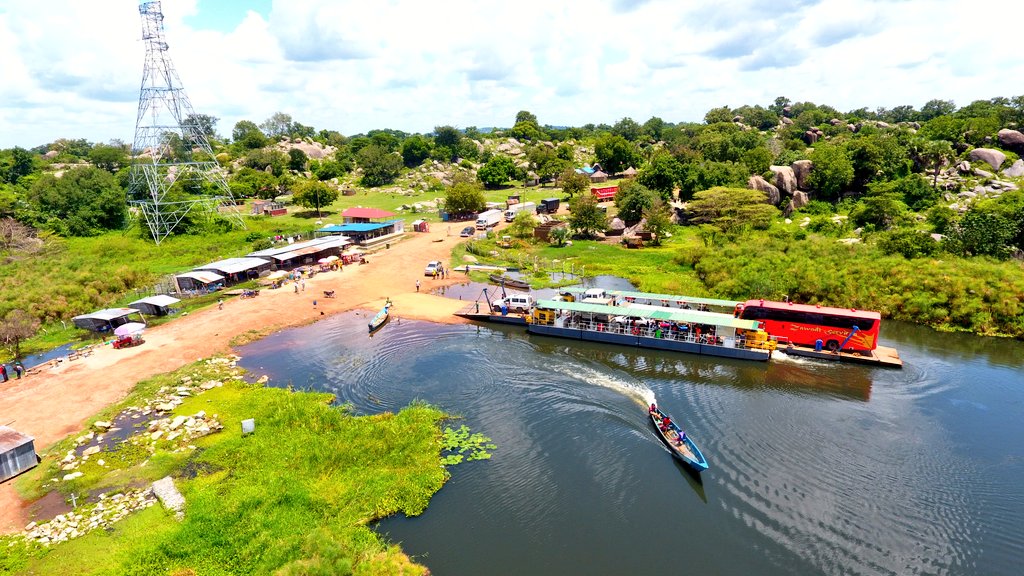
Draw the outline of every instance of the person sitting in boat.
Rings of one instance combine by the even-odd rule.
[[[665,416],[662,420],[661,427],[662,432],[667,432],[671,427],[671,421],[669,417]]]
[[[657,407],[655,403],[651,403],[649,409],[649,413],[652,414],[656,414],[658,411]]]
[[[680,431],[680,432],[677,436],[677,445],[681,447],[684,443],[686,438],[686,434],[685,431]]]

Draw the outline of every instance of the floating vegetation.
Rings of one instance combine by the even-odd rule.
[[[492,439],[479,433],[472,433],[467,426],[463,425],[456,429],[446,427],[443,432],[442,440],[443,450],[446,454],[442,458],[442,464],[448,466],[461,463],[464,458],[468,461],[487,459],[491,458],[490,450],[496,449],[496,445],[492,443]]]

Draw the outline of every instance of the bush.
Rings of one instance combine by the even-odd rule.
[[[903,228],[879,234],[878,246],[886,255],[900,254],[909,259],[931,256],[938,252],[940,245],[925,232],[907,228]]]
[[[831,215],[834,209],[831,203],[818,200],[813,200],[798,211],[812,216],[817,215]]]

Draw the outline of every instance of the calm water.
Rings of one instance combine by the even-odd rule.
[[[243,365],[257,374],[269,374],[276,383],[329,390],[364,414],[398,409],[420,398],[461,416],[473,430],[491,436],[498,446],[491,460],[454,466],[451,479],[420,518],[388,518],[377,527],[437,574],[628,574],[646,570],[678,572],[696,568],[703,574],[1020,574],[1024,551],[1024,381],[1020,368],[1024,345],[1016,342],[935,333],[927,329],[888,322],[883,327],[883,344],[898,347],[907,366],[900,371],[781,358],[767,365],[534,337],[512,327],[445,326],[413,321],[393,321],[372,338],[366,336],[366,314],[347,313],[304,328],[289,330],[243,348]],[[653,398],[696,439],[712,466],[697,479],[673,460],[649,426],[645,406]]]

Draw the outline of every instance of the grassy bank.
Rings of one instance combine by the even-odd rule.
[[[366,574],[413,574],[426,572],[365,526],[372,520],[396,513],[418,515],[449,476],[442,462],[442,451],[465,444],[465,433],[440,431],[445,414],[427,405],[413,405],[396,414],[357,417],[343,407],[331,406],[331,395],[295,392],[244,383],[237,370],[225,362],[202,362],[141,383],[125,402],[96,417],[108,420],[128,406],[140,406],[183,384],[218,381],[224,384],[186,398],[167,418],[204,412],[223,424],[222,431],[193,440],[160,438],[152,441],[147,431],[139,435],[140,442],[125,441],[84,461],[75,469],[84,475],[69,481],[52,481],[68,473],[57,468],[60,460],[77,442],[71,437],[53,447],[40,467],[18,480],[20,491],[35,497],[54,486],[65,494],[76,493],[79,502],[149,483],[170,473],[187,501],[185,517],[180,523],[158,505],[133,514],[127,520],[50,547],[23,544],[17,537],[0,538],[0,572],[16,574]],[[240,421],[255,418],[256,433],[242,437]]]

